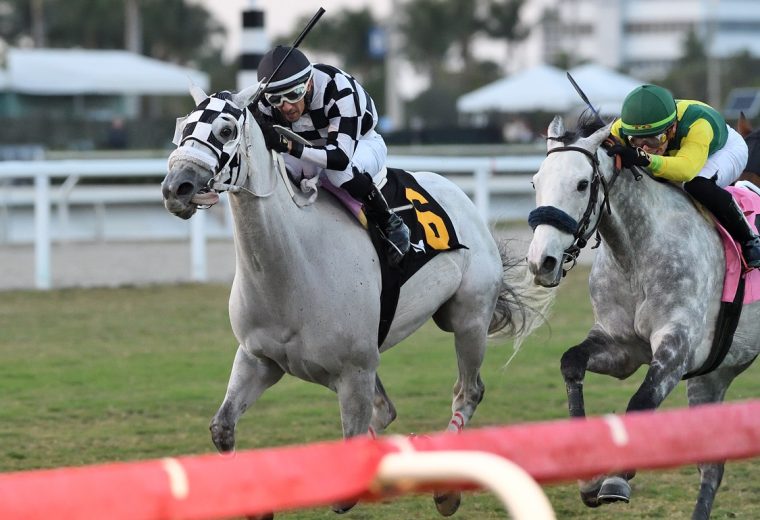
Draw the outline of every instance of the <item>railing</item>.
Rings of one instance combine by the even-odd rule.
[[[0,180],[33,179],[33,186],[14,186],[0,189],[0,209],[5,215],[13,207],[34,206],[35,288],[51,289],[51,206],[56,203],[61,221],[67,221],[70,204],[92,204],[103,216],[105,204],[124,203],[161,203],[159,186],[84,186],[76,184],[83,178],[113,179],[136,178],[162,178],[166,171],[166,161],[162,159],[99,159],[93,160],[19,161],[0,162]],[[414,171],[433,171],[444,174],[470,195],[484,220],[488,220],[491,195],[526,195],[532,192],[529,176],[538,169],[543,156],[526,156],[476,157],[407,156],[390,156],[387,162],[389,166]],[[192,280],[206,281],[206,214],[200,212],[190,220]],[[52,186],[51,179],[65,179],[61,185]]]
[[[158,520],[182,518],[201,519],[265,514],[364,499],[375,500],[438,486],[448,489],[471,488],[473,484],[496,491],[513,519],[553,519],[555,515],[540,486],[618,472],[621,468],[660,469],[699,463],[760,457],[760,401],[747,401],[660,411],[642,411],[628,414],[537,422],[466,430],[457,435],[438,433],[407,438],[402,436],[356,437],[348,441],[335,441],[237,452],[233,458],[210,454],[0,474],[0,518],[46,519],[55,513],[66,518],[96,518]]]

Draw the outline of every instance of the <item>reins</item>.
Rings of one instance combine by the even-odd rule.
[[[564,250],[562,263],[569,266],[563,269],[563,277],[576,265],[578,256],[591,237],[596,233],[596,242],[592,248],[597,248],[601,242],[601,238],[598,232],[598,227],[601,221],[602,211],[606,208],[607,213],[612,214],[608,195],[619,175],[621,170],[618,157],[616,157],[611,179],[607,182],[601,173],[599,160],[597,155],[582,147],[565,145],[548,150],[547,155],[557,152],[573,151],[580,152],[588,158],[593,169],[588,204],[579,222],[562,210],[553,206],[541,206],[530,212],[528,219],[529,224],[534,231],[538,225],[545,224],[550,225],[564,232],[573,234],[574,240],[572,244]],[[602,198],[599,215],[592,225],[592,215],[595,214],[601,186]],[[605,141],[604,146],[608,145],[613,142],[609,139]],[[546,138],[561,141],[561,138],[553,137]],[[641,177],[634,172],[637,180]]]

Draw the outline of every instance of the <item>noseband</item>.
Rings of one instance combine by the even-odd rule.
[[[591,218],[596,210],[600,185],[603,192],[602,208],[606,208],[608,214],[611,213],[608,193],[620,172],[619,168],[614,168],[613,176],[608,184],[599,170],[599,161],[597,155],[583,148],[575,146],[562,146],[549,149],[547,155],[557,152],[574,151],[584,154],[589,160],[593,169],[590,189],[589,202],[579,222],[564,211],[553,206],[540,206],[530,212],[528,222],[533,230],[539,225],[546,224],[574,236],[574,242],[564,251],[562,264],[572,264],[563,271],[563,276],[576,265],[578,257],[581,251],[587,244],[590,237],[597,231],[596,244],[592,248],[597,248],[601,240],[597,230],[601,219],[601,213],[591,226]]]

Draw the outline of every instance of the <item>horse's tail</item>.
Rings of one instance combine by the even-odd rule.
[[[518,350],[523,340],[532,332],[546,321],[551,306],[556,296],[556,289],[542,287],[535,284],[528,270],[527,263],[524,257],[519,258],[510,256],[508,249],[508,241],[503,239],[498,241],[498,245],[503,267],[502,285],[488,330],[489,336],[497,335],[506,335],[514,337],[515,345],[515,350]]]

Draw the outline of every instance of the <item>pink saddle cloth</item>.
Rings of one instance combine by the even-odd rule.
[[[741,253],[740,245],[735,242],[724,228],[716,220],[716,225],[724,247],[726,263],[726,268],[722,298],[723,302],[732,302],[735,298],[740,278],[746,271],[744,296],[743,303],[747,304],[760,300],[760,269],[753,269],[748,272]],[[760,196],[749,189],[730,186],[726,188],[732,195],[742,209],[753,230],[757,233],[755,218],[760,212]]]

